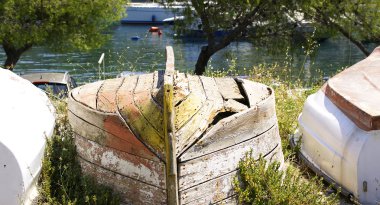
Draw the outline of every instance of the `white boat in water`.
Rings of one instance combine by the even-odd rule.
[[[169,7],[165,5],[157,3],[131,3],[127,5],[126,10],[127,16],[121,20],[121,23],[128,24],[154,24],[173,23],[167,19],[173,19],[173,22],[177,17],[181,16],[180,12],[185,8],[179,5],[177,6]]]
[[[369,57],[346,69],[342,72],[328,80],[321,90],[314,94],[308,97],[302,113],[299,118],[299,132],[291,141],[301,143],[299,155],[306,163],[309,167],[329,181],[343,188],[341,193],[355,197],[360,203],[367,204],[379,204],[380,200],[380,164],[377,160],[380,156],[380,47],[377,47]]]
[[[32,200],[37,196],[37,192],[36,183],[41,169],[46,139],[52,135],[55,123],[55,110],[45,93],[36,87],[31,83],[10,71],[0,68],[0,93],[1,97],[0,104],[0,198],[0,204],[5,205],[32,204]]]

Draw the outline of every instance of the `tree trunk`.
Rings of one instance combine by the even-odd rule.
[[[5,62],[4,64],[4,68],[12,71],[20,58],[21,55],[30,48],[33,46],[29,44],[27,44],[20,48],[16,48],[12,45],[9,43],[5,41],[3,41],[3,48],[5,52],[7,57]]]
[[[193,72],[197,75],[203,75],[203,72],[204,74],[208,62],[213,54],[213,52],[211,52],[209,46],[202,46],[201,51],[198,58],[197,62],[195,66],[195,71]]]

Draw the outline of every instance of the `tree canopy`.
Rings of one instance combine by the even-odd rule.
[[[38,45],[43,45],[58,51],[75,49],[86,50],[100,46],[105,41],[106,37],[104,34],[105,29],[113,22],[119,20],[125,12],[124,6],[125,0],[48,0],[0,0],[0,41],[7,56],[7,58],[4,64],[5,68],[12,70],[22,54],[33,46]]]
[[[218,51],[226,47],[233,41],[242,37],[247,37],[257,45],[262,45],[279,50],[287,47],[283,45],[295,44],[291,41],[297,34],[302,33],[305,37],[312,36],[311,33],[329,31],[330,34],[336,33],[340,33],[348,38],[364,52],[368,54],[365,47],[361,41],[365,39],[372,40],[380,40],[379,25],[380,13],[378,9],[380,5],[378,0],[309,0],[236,0],[232,1],[226,0],[195,0],[187,1],[183,0],[182,3],[187,6],[183,12],[185,16],[185,25],[189,26],[195,19],[199,19],[202,25],[202,29],[207,37],[207,45],[203,46],[198,58],[195,69],[195,73],[199,75],[203,73],[211,56]],[[312,27],[313,32],[308,33],[303,31],[307,27]],[[226,35],[220,36],[218,31],[224,31]]]

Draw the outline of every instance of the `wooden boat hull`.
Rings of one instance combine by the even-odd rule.
[[[77,148],[82,166],[85,172],[95,176],[103,183],[112,186],[122,194],[123,202],[133,204],[201,204],[236,203],[232,183],[233,178],[236,174],[239,160],[251,149],[254,156],[262,156],[270,160],[283,162],[283,158],[275,111],[274,91],[265,85],[242,79],[205,77],[188,75],[174,71],[169,52],[166,71],[96,82],[82,86],[72,91],[69,98],[69,118],[75,134]]]

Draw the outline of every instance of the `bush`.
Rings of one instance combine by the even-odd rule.
[[[80,165],[77,159],[77,154],[74,142],[72,131],[68,121],[67,112],[67,105],[65,101],[61,100],[54,100],[53,103],[57,111],[57,117],[56,124],[53,136],[48,140],[42,165],[42,169],[39,181],[39,188],[40,196],[38,200],[38,204],[120,204],[120,197],[108,187],[97,184],[95,180],[88,176],[83,176]]]
[[[238,178],[235,178],[234,183],[236,193],[237,191],[239,203],[243,204],[278,205],[302,205],[306,204],[310,205],[319,204],[337,204],[338,200],[338,194],[331,194],[329,197],[324,194],[324,188],[322,180],[316,177],[306,180],[302,175],[299,170],[291,166],[290,166],[284,171],[279,170],[280,164],[276,162],[269,164],[262,158],[255,160],[252,158],[251,153],[247,153],[245,157],[239,162],[239,173]]]

